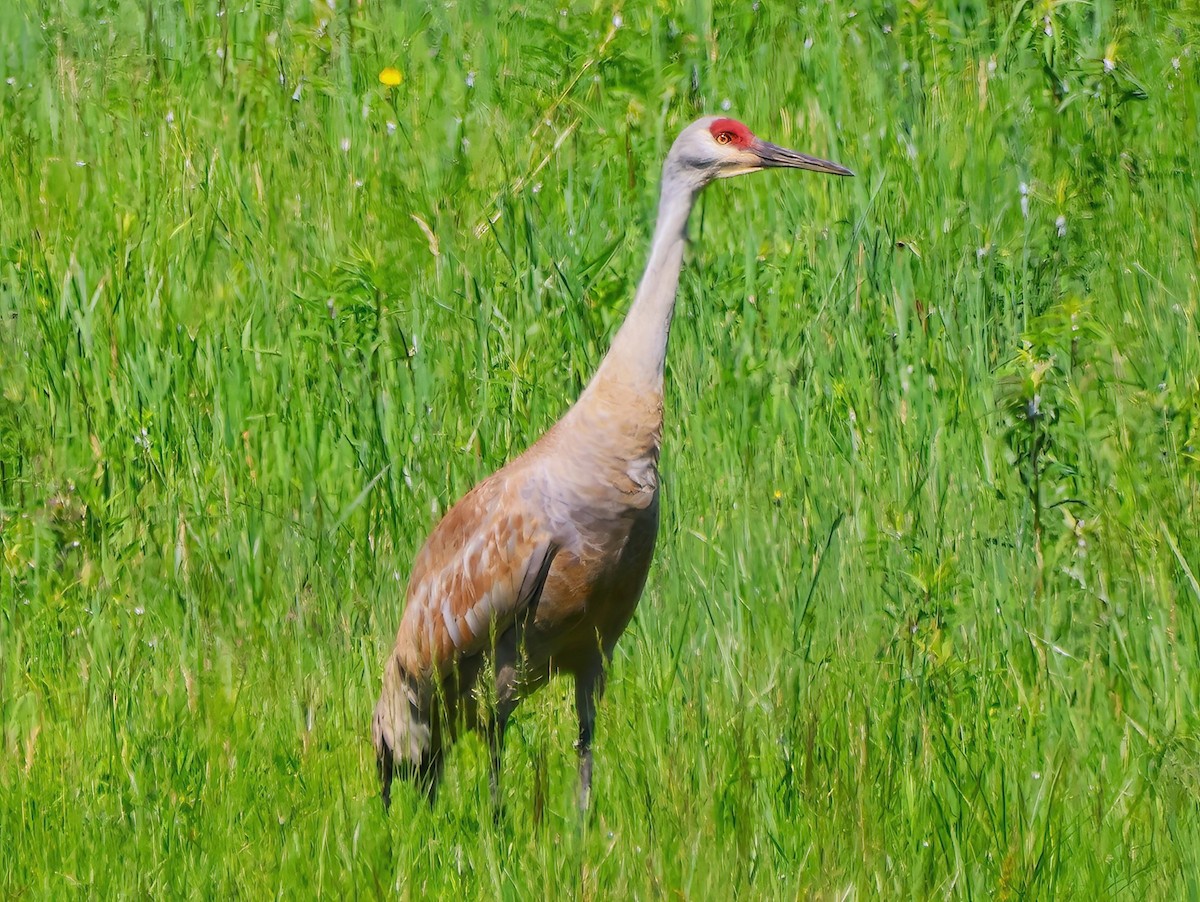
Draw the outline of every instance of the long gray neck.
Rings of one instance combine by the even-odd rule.
[[[657,221],[648,262],[627,317],[618,331],[607,354],[588,388],[604,382],[617,382],[640,391],[662,393],[665,360],[686,238],[687,222],[699,189],[669,162],[665,165]]]

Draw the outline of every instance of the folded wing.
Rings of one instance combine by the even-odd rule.
[[[396,656],[402,667],[413,677],[445,676],[461,659],[483,652],[495,638],[503,634],[540,593],[557,548],[542,516],[532,509],[502,471],[473,488],[442,518],[417,557],[409,584],[406,607],[397,639]]]

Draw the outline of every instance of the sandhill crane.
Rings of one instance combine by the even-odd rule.
[[[690,213],[698,193],[712,181],[781,166],[849,177],[845,167],[764,142],[737,120],[707,116],[686,127],[673,144],[663,168],[658,218],[647,265],[630,309],[605,358],[575,405],[529,449],[473,488],[438,523],[415,559],[395,648],[385,663],[381,696],[375,709],[372,731],[385,808],[395,774],[419,781],[434,800],[446,750],[463,728],[483,729],[490,745],[492,801],[499,806],[499,779],[505,724],[519,700],[560,671],[574,675],[578,722],[579,806],[588,808],[592,774],[592,739],[596,713],[613,647],[631,619],[647,578],[660,518],[658,464],[663,417],[664,364]]]

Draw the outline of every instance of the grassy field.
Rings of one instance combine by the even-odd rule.
[[[336,895],[465,898],[1200,899],[1200,179],[1200,12],[1194,3],[1069,2],[539,3],[260,0],[19,0],[0,9],[0,889],[5,898]],[[711,187],[696,212],[669,362],[662,541],[639,616],[621,645],[599,723],[594,816],[582,830],[576,818],[571,687],[557,683],[517,711],[506,757],[508,819],[492,825],[484,748],[473,738],[456,748],[437,810],[401,792],[389,818],[380,809],[368,725],[413,553],[448,503],[539,435],[576,397],[626,310],[649,243],[660,162],[676,131],[698,114],[727,109],[769,139],[852,166],[854,181],[773,172]]]

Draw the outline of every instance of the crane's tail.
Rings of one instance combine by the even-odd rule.
[[[415,681],[401,670],[394,656],[385,669],[383,690],[375,709],[372,725],[372,739],[376,755],[376,763],[385,810],[390,807],[392,782],[396,776],[422,784],[432,804],[435,798],[441,766],[441,752],[435,746],[428,705],[422,704],[421,694]]]

